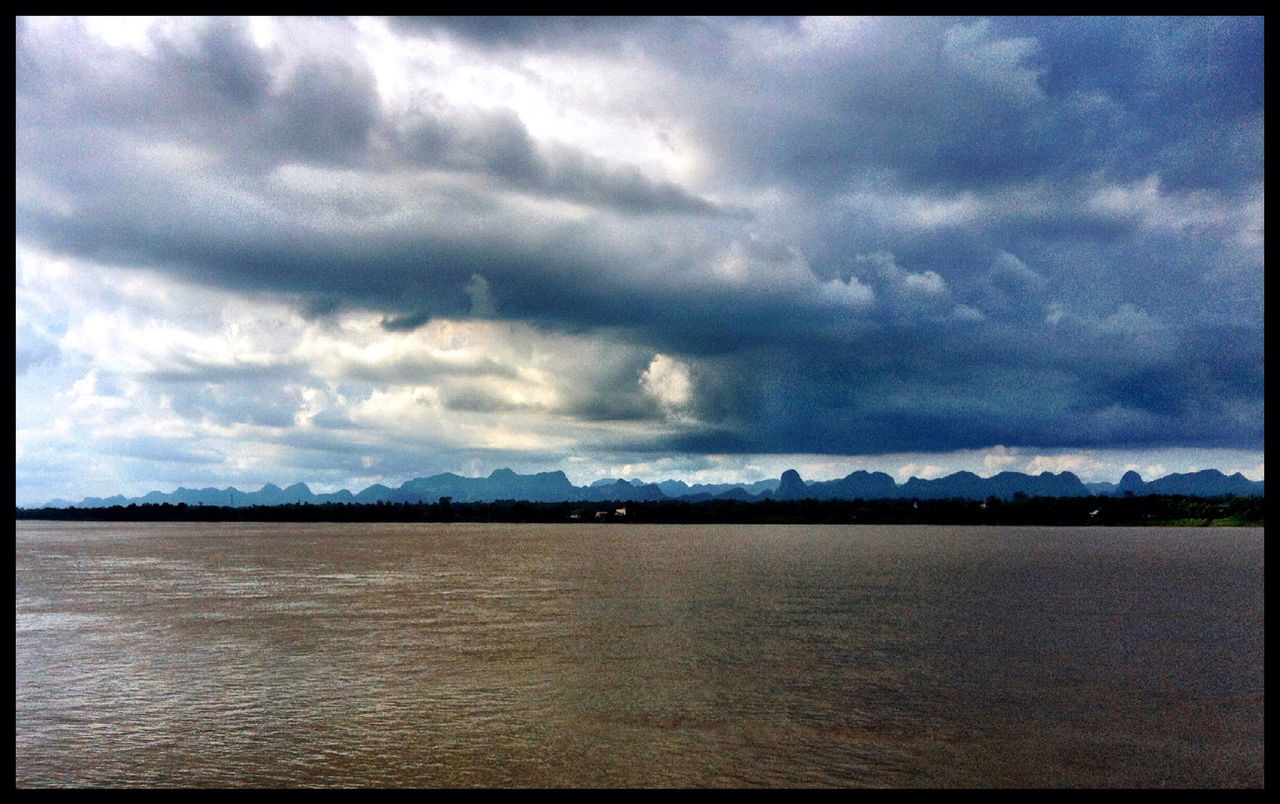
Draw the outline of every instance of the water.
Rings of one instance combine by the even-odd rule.
[[[806,526],[46,523],[21,521],[16,532],[16,786],[350,787],[583,786],[1262,786],[1264,773],[1264,554],[1262,529],[1101,529]]]

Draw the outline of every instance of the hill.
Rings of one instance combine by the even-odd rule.
[[[247,492],[232,488],[177,489],[169,493],[154,491],[140,497],[86,497],[77,505],[61,499],[46,503],[45,508],[96,508],[150,504],[239,507],[339,503],[434,503],[445,497],[462,504],[514,500],[536,503],[675,500],[679,501],[732,500],[743,502],[773,500],[1002,499],[1053,497],[1176,495],[1193,497],[1264,496],[1264,481],[1250,481],[1239,473],[1228,476],[1214,469],[1182,474],[1172,474],[1146,483],[1137,472],[1127,472],[1118,484],[1084,484],[1072,472],[1029,474],[1006,471],[985,479],[967,470],[930,480],[913,477],[898,485],[889,474],[859,470],[835,480],[807,482],[792,468],[775,480],[736,484],[689,484],[674,479],[650,484],[639,480],[607,479],[577,487],[559,470],[526,475],[499,468],[486,477],[466,477],[449,472],[410,480],[395,488],[377,483],[356,494],[346,490],[316,495],[302,482],[283,488],[269,482],[257,491]]]

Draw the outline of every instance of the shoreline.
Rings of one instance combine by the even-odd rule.
[[[449,522],[706,524],[985,525],[1208,527],[1265,527],[1265,497],[1231,497],[1205,498],[1176,495],[1149,495],[1142,497],[1036,497],[1007,500],[992,497],[985,499],[772,500],[638,501],[631,500],[542,502],[507,500],[484,502],[454,502],[445,497],[434,503],[306,503],[240,507],[153,503],[97,508],[15,508],[15,520],[141,522],[149,521],[376,522]]]

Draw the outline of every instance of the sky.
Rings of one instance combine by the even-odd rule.
[[[162,490],[307,482],[317,493],[445,473],[565,471],[576,484],[613,477],[729,483],[775,477],[788,467],[815,481],[864,469],[929,478],[957,471],[1073,471],[1087,482],[1214,468],[1263,480],[1263,21],[1259,18],[17,18],[16,23],[16,500],[19,505]]]

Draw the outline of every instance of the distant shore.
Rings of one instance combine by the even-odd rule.
[[[625,500],[545,503],[511,500],[488,502],[454,502],[447,497],[433,503],[335,503],[237,507],[162,503],[107,507],[16,509],[16,520],[101,521],[264,521],[315,522],[505,522],[810,524],[1056,525],[1061,526],[1265,526],[1263,496],[1206,498],[1175,495],[1148,495],[1125,497],[1033,497],[1011,500],[985,499],[778,500],[637,501]]]

